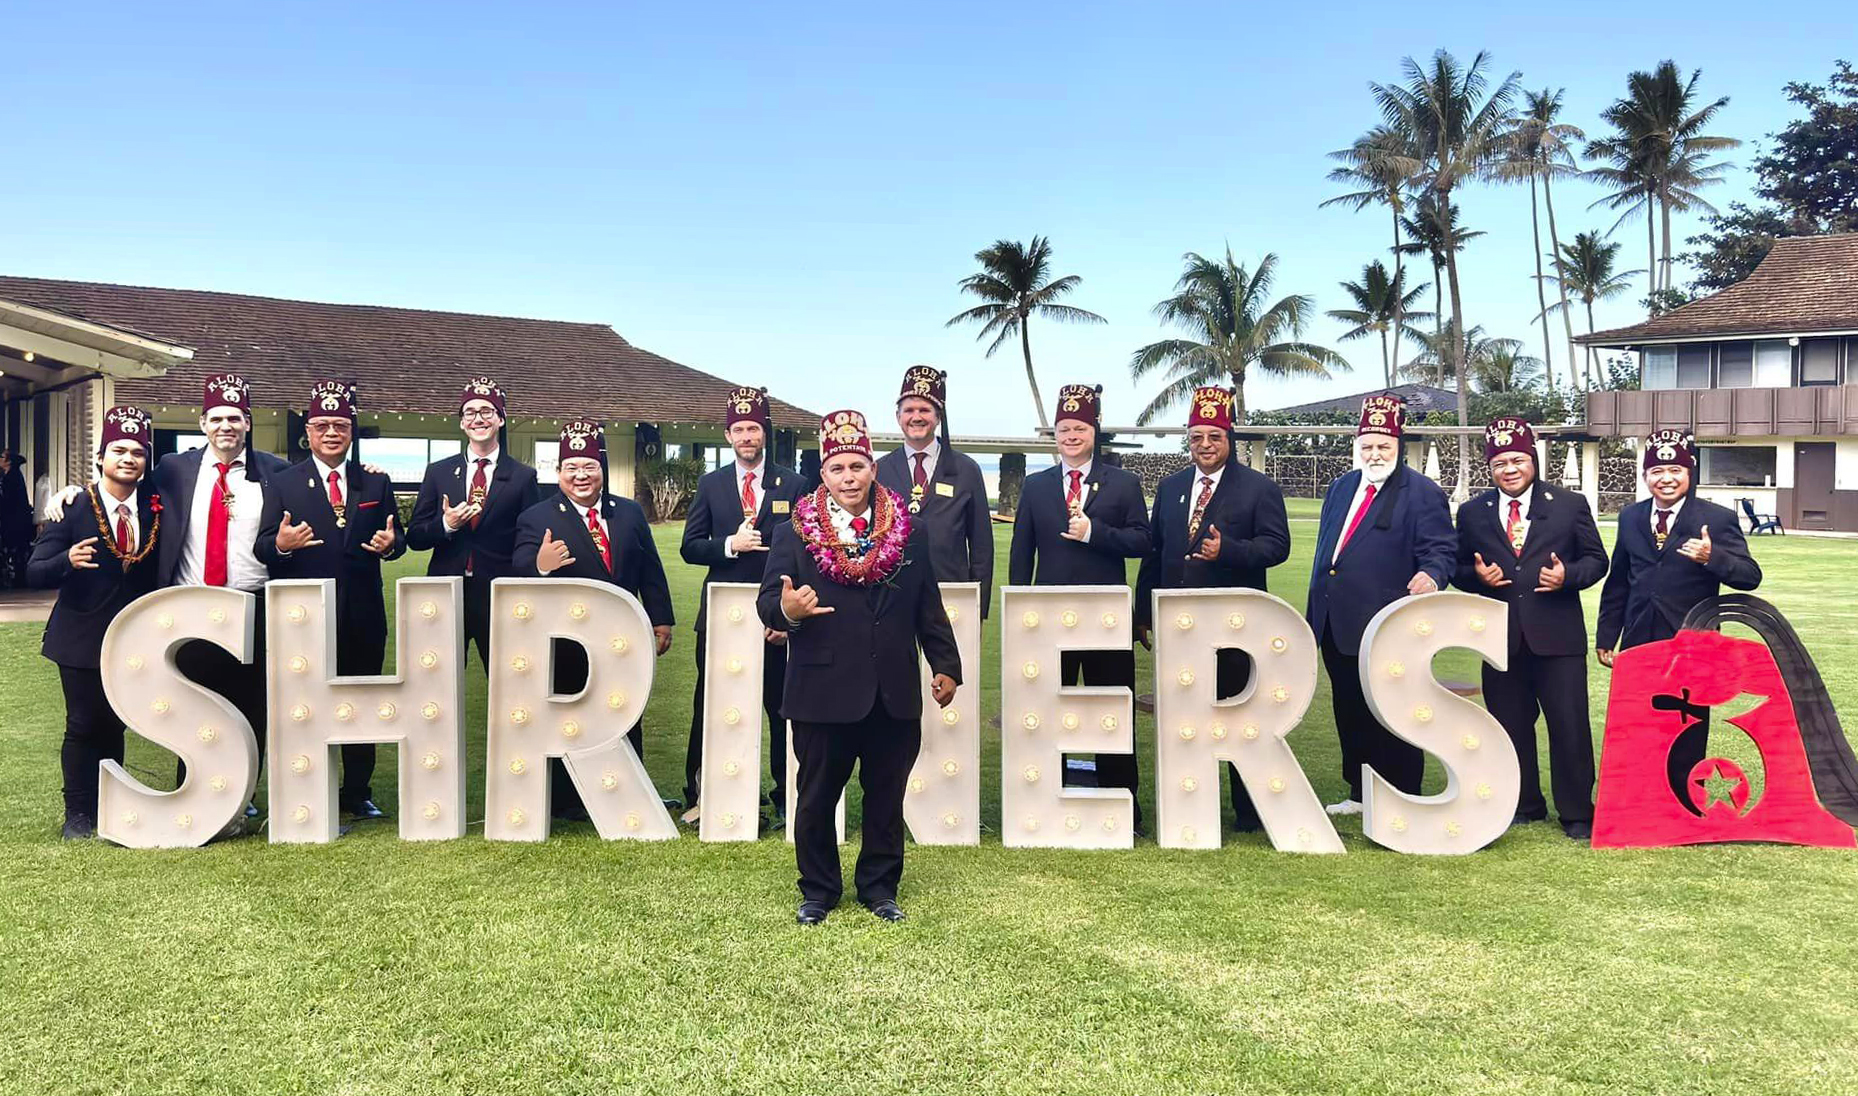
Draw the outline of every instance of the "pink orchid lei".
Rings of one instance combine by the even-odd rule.
[[[860,587],[880,584],[892,576],[902,564],[911,526],[898,495],[889,489],[873,483],[872,528],[850,546],[842,544],[829,516],[827,487],[822,486],[797,502],[792,519],[793,525],[824,577],[841,584]]]

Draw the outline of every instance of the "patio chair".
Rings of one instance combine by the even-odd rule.
[[[1765,533],[1784,535],[1784,529],[1778,516],[1773,514],[1757,514],[1752,498],[1739,498],[1738,502],[1750,524],[1750,535]]]

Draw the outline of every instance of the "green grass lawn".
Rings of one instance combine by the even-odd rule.
[[[1522,827],[1475,856],[1431,860],[1378,850],[1345,820],[1346,857],[1301,857],[1273,852],[1261,834],[1235,838],[1217,852],[1003,850],[991,831],[979,849],[911,847],[901,899],[913,919],[893,928],[848,905],[819,930],[792,925],[794,864],[786,844],[603,843],[583,824],[537,846],[485,843],[401,844],[391,824],[362,826],[329,847],[273,847],[256,838],[167,853],[58,842],[61,698],[34,625],[0,626],[0,1086],[13,1093],[643,1092],[1468,1093],[1852,1092],[1858,1071],[1858,1007],[1848,973],[1858,966],[1858,855],[1754,845],[1601,853],[1568,842],[1552,824]],[[1858,543],[1762,538],[1763,589],[1804,635],[1848,724],[1858,721],[1858,613],[1848,596]],[[647,767],[666,793],[679,789],[690,701],[697,572],[672,564],[680,628],[647,712]],[[1343,788],[1325,683],[1292,742],[1325,802]],[[1301,605],[1315,531],[1315,503],[1294,501],[1293,560],[1273,573],[1274,593]],[[173,769],[165,752],[133,739],[129,761],[153,785]],[[990,733],[983,817],[998,825],[998,737]],[[989,714],[998,707],[998,645],[990,629],[981,678]],[[470,677],[472,745],[481,771],[483,678]],[[382,805],[394,811],[391,750],[377,779]],[[662,526],[659,547],[673,561],[680,527]],[[1606,677],[1596,668],[1592,704],[1598,730]],[[1441,673],[1470,675],[1469,658],[1445,656]],[[482,811],[482,771],[470,781],[474,818]],[[419,574],[424,558],[407,557],[395,573]]]

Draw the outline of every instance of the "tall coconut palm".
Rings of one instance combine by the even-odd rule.
[[[1642,212],[1647,218],[1649,298],[1671,287],[1671,215],[1693,209],[1714,213],[1714,208],[1697,193],[1700,188],[1718,183],[1727,166],[1710,161],[1707,154],[1740,146],[1740,140],[1708,135],[1702,131],[1730,100],[1725,96],[1698,106],[1697,89],[1701,69],[1684,80],[1674,62],[1666,59],[1650,72],[1631,72],[1626,95],[1602,111],[1602,119],[1612,127],[1613,133],[1587,144],[1586,155],[1607,162],[1588,173],[1591,178],[1613,189],[1616,193],[1593,204],[1622,210],[1621,221]],[[1662,226],[1662,253],[1657,238]]]
[[[1495,167],[1496,177],[1508,181],[1527,181],[1530,189],[1532,230],[1546,382],[1552,391],[1554,381],[1543,270],[1539,220],[1537,215],[1536,188],[1539,179],[1549,220],[1551,261],[1558,262],[1561,252],[1552,201],[1552,179],[1578,173],[1571,150],[1573,142],[1586,140],[1580,128],[1556,121],[1562,108],[1565,89],[1524,92],[1524,106],[1508,136],[1508,156]],[[1569,376],[1572,385],[1575,353],[1572,328],[1564,291],[1560,299],[1566,345]]]
[[[1345,342],[1377,333],[1380,337],[1385,385],[1393,387],[1398,340],[1401,332],[1423,341],[1425,333],[1411,326],[1408,321],[1423,321],[1431,318],[1431,313],[1413,310],[1412,305],[1429,286],[1424,282],[1408,290],[1402,272],[1397,269],[1391,276],[1381,261],[1374,260],[1364,266],[1360,282],[1341,282],[1340,286],[1354,302],[1355,308],[1328,311],[1328,317],[1354,326],[1338,337]]]
[[[1543,385],[1545,361],[1522,353],[1523,341],[1511,338],[1479,338],[1472,339],[1469,346],[1469,369],[1471,384],[1479,394],[1509,393],[1535,391]]]
[[[1464,227],[1457,201],[1440,206],[1437,196],[1428,193],[1413,204],[1413,212],[1399,222],[1406,230],[1407,242],[1399,246],[1407,255],[1423,255],[1432,262],[1432,322],[1438,374],[1433,383],[1445,387],[1445,373],[1451,366],[1451,356],[1445,353],[1445,240],[1450,239],[1454,250],[1463,252],[1466,242],[1482,236],[1484,232]]]
[[[1183,258],[1185,269],[1175,285],[1176,293],[1153,308],[1163,322],[1186,328],[1193,338],[1164,339],[1136,350],[1130,362],[1131,378],[1140,379],[1165,365],[1167,382],[1138,417],[1138,424],[1147,424],[1170,407],[1190,397],[1195,388],[1213,384],[1229,385],[1233,391],[1235,420],[1243,421],[1247,405],[1243,388],[1249,371],[1254,367],[1274,376],[1330,377],[1330,370],[1349,371],[1350,364],[1334,351],[1301,340],[1303,329],[1315,310],[1312,297],[1293,294],[1268,303],[1278,261],[1276,254],[1266,254],[1253,273],[1236,263],[1228,247],[1223,261],[1210,260],[1190,251]]]
[[[1330,153],[1329,157],[1342,165],[1330,170],[1328,181],[1358,188],[1319,203],[1319,207],[1344,206],[1358,212],[1372,203],[1384,204],[1389,208],[1392,225],[1392,253],[1395,261],[1394,280],[1399,282],[1403,276],[1402,218],[1408,203],[1407,186],[1420,171],[1420,159],[1415,153],[1408,135],[1393,127],[1382,125],[1359,137],[1349,148]],[[1393,319],[1391,355],[1384,347],[1384,361],[1398,362],[1400,337],[1403,327],[1397,314]]]
[[[1570,292],[1585,305],[1589,336],[1595,331],[1593,308],[1594,301],[1613,299],[1629,291],[1630,279],[1645,272],[1641,270],[1615,271],[1615,263],[1623,244],[1605,241],[1598,232],[1582,232],[1569,244],[1563,245],[1557,268],[1563,301]],[[1586,385],[1592,389],[1597,368],[1596,352],[1590,345],[1586,351]],[[1551,309],[1559,307],[1565,313],[1570,310],[1563,306],[1550,305]]]
[[[1084,309],[1057,303],[1057,299],[1075,290],[1082,280],[1074,275],[1050,278],[1051,246],[1047,238],[1035,235],[1028,244],[1002,239],[974,255],[983,270],[960,281],[959,288],[988,302],[954,315],[944,326],[973,322],[982,324],[976,341],[994,335],[985,355],[991,357],[1008,338],[1018,335],[1037,420],[1042,431],[1050,426],[1037,382],[1030,350],[1029,321],[1035,315],[1063,322],[1104,323],[1104,318]]]
[[[1502,148],[1503,135],[1509,130],[1511,103],[1518,91],[1520,73],[1511,73],[1491,90],[1486,52],[1479,52],[1468,66],[1461,65],[1450,53],[1441,48],[1424,67],[1410,57],[1403,59],[1403,84],[1371,84],[1372,93],[1388,125],[1412,135],[1423,165],[1415,184],[1449,212],[1453,189],[1486,173]],[[1448,219],[1443,255],[1452,308],[1449,329],[1455,334],[1449,349],[1456,382],[1459,427],[1468,426],[1468,392],[1464,368],[1464,314],[1456,242]],[[1470,459],[1467,437],[1460,435],[1458,494],[1468,491]]]

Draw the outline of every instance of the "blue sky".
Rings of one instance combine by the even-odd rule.
[[[1566,87],[1568,120],[1591,129],[1630,71],[1668,58],[1704,72],[1704,94],[1732,96],[1715,132],[1757,140],[1793,116],[1780,91],[1788,80],[1823,81],[1849,37],[1842,5],[1789,3],[1784,21],[1743,4],[1702,2],[1648,16],[1622,4],[1488,5],[1363,6],[1198,4],[849,6],[826,5],[10,4],[0,270],[21,274],[606,322],[638,345],[819,410],[851,405],[884,416],[904,366],[924,360],[951,370],[951,419],[959,432],[1026,433],[1034,423],[1018,354],[985,358],[971,331],[945,328],[976,250],[997,238],[1051,237],[1059,270],[1084,279],[1072,302],[1107,316],[1106,327],[1034,326],[1034,356],[1047,400],[1064,381],[1105,383],[1108,421],[1130,423],[1155,386],[1128,379],[1130,352],[1164,334],[1150,308],[1170,292],[1184,251],[1281,256],[1279,291],[1312,293],[1320,310],[1346,306],[1337,284],[1386,251],[1386,214],[1324,209],[1326,157],[1376,121],[1366,84],[1397,79],[1402,56],[1491,51],[1497,76],[1521,69],[1526,87]],[[1468,321],[1537,346],[1526,188],[1476,187],[1464,196],[1466,224],[1485,230],[1462,264]],[[1253,380],[1251,406],[1270,407],[1377,385],[1378,343],[1335,344],[1340,326],[1323,319],[1309,335],[1346,352],[1357,368],[1331,382]],[[1556,192],[1561,233],[1610,226],[1612,215],[1585,207],[1601,192],[1577,181]],[[1749,146],[1713,201],[1745,196]],[[1643,226],[1621,228],[1627,268],[1643,266]],[[1638,318],[1624,302],[1600,314],[1601,327]]]

